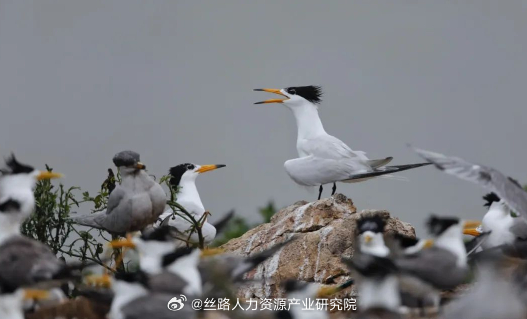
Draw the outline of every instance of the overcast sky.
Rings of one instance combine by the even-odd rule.
[[[365,151],[371,159],[394,155],[394,165],[421,161],[405,143],[490,165],[526,183],[526,146],[527,30],[527,1],[267,1],[145,1],[141,0],[53,1],[0,0],[0,156],[5,157],[13,150],[21,160],[42,168],[46,162],[66,174],[65,185],[77,185],[91,192],[97,192],[115,153],[125,149],[136,150],[153,175],[163,175],[170,167],[187,161],[202,164],[226,163],[228,167],[198,177],[198,188],[205,206],[213,213],[213,221],[231,208],[254,221],[259,220],[256,208],[273,199],[279,208],[301,200],[314,200],[318,193],[295,185],[286,174],[282,163],[296,156],[296,124],[290,111],[280,104],[252,105],[273,95],[251,90],[262,87],[278,88],[314,84],[323,86],[324,98],[319,111],[326,130],[348,144],[352,149]],[[424,218],[431,213],[476,218],[483,216],[482,189],[428,167],[402,173],[410,182],[381,179],[350,185],[339,185],[338,191],[352,198],[359,209],[382,208],[422,229]]]

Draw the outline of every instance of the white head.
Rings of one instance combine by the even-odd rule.
[[[464,229],[469,229],[480,225],[480,221],[463,221],[456,217],[443,217],[431,216],[427,225],[430,233],[434,238],[434,245],[447,250],[455,254],[458,258],[458,266],[466,266],[467,255],[463,239],[463,233]]]
[[[311,85],[311,86],[290,87],[282,89],[253,89],[256,91],[263,91],[277,94],[281,95],[285,97],[285,99],[271,99],[260,102],[256,102],[255,104],[281,103],[293,110],[297,108],[307,107],[311,106],[316,108],[316,105],[321,102],[322,91],[320,86],[315,86]]]
[[[220,168],[227,166],[223,164],[205,165],[200,165],[189,163],[184,163],[170,168],[169,173],[171,175],[170,184],[175,188],[179,186],[184,185],[187,183],[195,183],[197,176],[203,173],[211,171]]]
[[[380,257],[385,257],[389,255],[389,250],[385,244],[384,239],[384,231],[385,223],[383,219],[378,216],[369,216],[361,218],[357,221],[358,239],[359,237],[360,248],[361,252],[371,254]]]
[[[33,191],[36,185],[37,181],[61,177],[62,175],[57,173],[37,170],[30,166],[17,161],[13,154],[6,162],[6,168],[0,170],[0,227],[5,228],[9,225],[16,227],[31,215],[34,209],[35,200]]]

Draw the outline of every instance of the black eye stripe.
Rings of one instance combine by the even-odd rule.
[[[17,211],[20,209],[21,205],[18,201],[12,199],[8,199],[8,200],[0,204],[0,212],[8,212]]]

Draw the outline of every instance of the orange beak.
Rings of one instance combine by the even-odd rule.
[[[286,99],[271,99],[259,102],[254,103],[254,104],[258,104],[277,103],[283,103],[284,101],[289,99],[286,95],[282,93],[280,89],[273,89],[266,88],[262,89],[254,89],[254,91],[262,91],[277,94],[286,97]]]

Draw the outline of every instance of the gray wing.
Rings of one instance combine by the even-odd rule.
[[[185,301],[183,308],[177,311],[172,311],[168,309],[168,303],[175,296],[171,294],[164,294],[152,293],[146,296],[138,298],[123,306],[121,309],[124,319],[169,319],[180,318],[191,319],[196,318],[196,315],[190,304],[192,300]]]
[[[520,218],[516,218],[515,217],[513,226],[511,226],[510,231],[518,238],[525,240],[527,240],[527,221],[524,219]]]
[[[397,268],[403,273],[409,274],[431,284],[437,288],[442,289],[451,289],[464,282],[467,276],[467,269],[457,267],[456,263],[457,259],[455,255],[446,250],[435,247],[422,250],[418,253],[400,258],[395,261]]]
[[[477,184],[497,194],[500,198],[504,200],[509,207],[516,212],[527,217],[527,193],[512,180],[495,169],[481,165],[472,164],[460,158],[446,156],[442,154],[419,149],[413,148],[416,153],[428,161],[432,163],[439,169],[446,173]]]
[[[163,271],[163,272],[157,275],[149,276],[148,283],[150,290],[159,293],[177,294],[181,294],[183,290],[188,284],[184,279],[177,275],[173,273],[167,271]]]
[[[118,207],[125,196],[126,192],[122,186],[118,185],[112,192],[110,195],[108,200],[106,214],[110,214]]]
[[[30,285],[43,280],[48,280],[53,278],[66,268],[66,264],[55,256],[49,247],[39,242],[24,236],[14,236],[0,246],[0,277],[2,281],[14,287],[18,287],[24,285]]]

